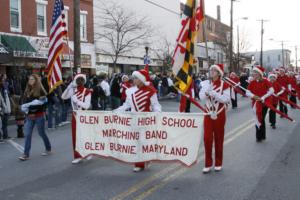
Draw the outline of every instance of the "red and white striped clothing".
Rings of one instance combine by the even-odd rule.
[[[125,103],[120,107],[116,110],[123,112],[129,109],[133,112],[161,112],[161,106],[158,101],[156,91],[152,86],[143,86],[142,88],[138,88],[136,86],[126,90],[126,95],[127,97]]]
[[[210,83],[210,81],[205,81],[200,84],[202,84],[202,88],[199,95],[201,100],[205,100],[206,103],[205,106],[208,113],[217,113],[224,109],[226,105],[226,104],[230,102],[230,88],[228,84],[221,80],[217,80],[217,81]],[[210,97],[207,96],[206,93],[210,93]]]
[[[73,87],[73,83],[71,83],[62,95],[62,99],[67,100],[67,99],[71,99],[71,102],[73,110],[87,110],[89,107],[90,109],[91,101],[91,92],[89,89],[82,87]]]

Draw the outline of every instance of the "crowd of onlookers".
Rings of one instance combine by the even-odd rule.
[[[0,76],[0,111],[1,121],[0,142],[6,139],[10,138],[7,130],[8,120],[14,118],[17,127],[16,131],[17,137],[21,138],[24,137],[23,130],[25,115],[21,110],[21,106],[24,102],[24,96],[29,75],[26,79],[22,79],[8,78],[5,74]],[[124,103],[126,96],[125,91],[132,86],[132,80],[130,75],[122,74],[114,74],[110,77],[105,73],[101,73],[97,75],[89,76],[87,80],[86,87],[92,89],[91,106],[90,110],[112,110],[117,108]],[[53,130],[69,123],[68,117],[71,110],[71,104],[70,100],[64,100],[60,97],[63,92],[72,81],[72,77],[62,79],[63,83],[51,93],[47,95],[46,114],[47,123],[45,127],[49,130]],[[180,96],[174,86],[174,76],[164,73],[159,74],[152,74],[151,77],[152,84],[157,91],[159,99],[170,98],[175,98],[179,99]],[[198,95],[201,88],[201,81],[208,79],[205,74],[201,74],[193,76],[194,84],[194,90],[195,98],[198,99]],[[241,74],[240,80],[242,86],[246,88],[248,78],[247,74]],[[42,86],[48,91],[47,77],[41,75],[40,79]]]

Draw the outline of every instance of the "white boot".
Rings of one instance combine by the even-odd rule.
[[[205,174],[209,173],[211,171],[211,167],[206,167],[204,168],[203,168],[202,172]]]
[[[134,167],[133,170],[133,172],[140,172],[144,170],[143,168],[139,167]]]
[[[73,164],[80,164],[78,163],[82,162],[83,159],[81,158],[77,158],[73,160],[72,163]]]
[[[220,172],[222,170],[222,166],[217,166],[213,169],[217,172]]]

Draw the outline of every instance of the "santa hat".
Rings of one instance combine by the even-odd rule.
[[[127,75],[123,75],[122,77],[122,81],[124,81],[124,79],[128,79],[129,81],[129,77]]]
[[[212,69],[214,69],[218,71],[221,75],[222,77],[224,74],[224,65],[222,64],[216,64],[218,65],[213,65],[209,68]]]
[[[86,75],[84,74],[79,73],[75,75],[74,79],[75,83],[78,78],[83,78],[85,83],[86,83]]]
[[[253,71],[255,71],[259,73],[260,74],[262,75],[260,76],[264,76],[265,69],[261,66],[255,66],[253,69]]]
[[[284,71],[285,73],[286,70],[284,66],[283,66],[279,68],[279,71]]]
[[[276,78],[277,78],[277,75],[273,73],[270,73],[268,77],[268,79],[273,78],[271,77]]]
[[[138,71],[134,71],[132,75],[133,77],[138,79],[144,83],[144,85],[148,85],[146,86],[150,85],[150,80],[151,82],[150,77],[148,71],[144,69]]]

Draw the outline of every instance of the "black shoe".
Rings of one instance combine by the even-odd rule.
[[[276,125],[271,125],[272,129],[276,129]]]
[[[262,139],[256,139],[257,144],[258,143],[261,143],[262,141]]]
[[[8,140],[12,138],[9,136],[7,136],[2,138],[5,140]]]
[[[4,141],[1,137],[0,139],[0,143],[4,143]]]

